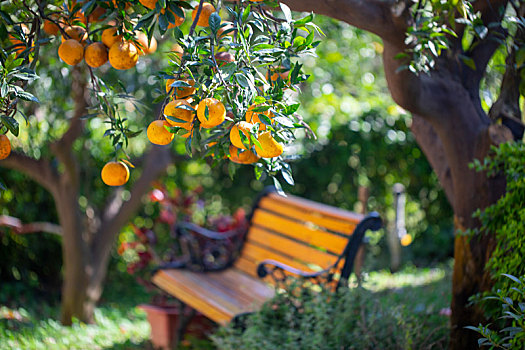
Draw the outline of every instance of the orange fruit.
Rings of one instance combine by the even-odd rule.
[[[109,60],[112,67],[116,69],[123,70],[132,68],[136,65],[139,56],[138,51],[136,47],[132,42],[126,41],[121,41],[112,45],[109,51]]]
[[[156,4],[158,0],[139,0],[140,3],[144,6],[152,10],[155,9],[156,5]]]
[[[161,145],[166,145],[170,143],[174,138],[174,134],[167,130],[166,127],[171,125],[165,120],[155,120],[148,126],[147,131],[147,136],[150,142],[154,144]]]
[[[166,92],[174,94],[174,98],[177,99],[182,99],[194,94],[196,90],[193,86],[195,85],[195,81],[191,79],[180,79],[192,86],[190,87],[175,87],[177,88],[170,86],[177,80],[173,79],[168,79],[166,82]]]
[[[1,134],[3,135],[0,135],[0,160],[5,159],[10,155],[11,151],[11,146],[10,142],[8,138],[5,134]]]
[[[174,44],[173,44],[171,48],[171,52],[175,53],[179,58],[179,62],[181,60],[183,55],[184,51],[180,45],[176,43]]]
[[[67,64],[72,66],[77,64],[81,62],[84,56],[84,47],[77,41],[73,39],[67,39],[59,46],[58,53],[59,57]]]
[[[68,37],[69,38],[62,37],[62,42],[66,41],[68,39],[73,39],[79,42],[84,42],[88,37],[88,35],[85,28],[84,28],[80,26],[73,25],[75,26],[69,26],[65,28],[65,31]]]
[[[185,20],[185,18],[184,17],[180,17],[175,14],[175,12],[170,9],[168,9],[173,15],[175,19],[175,23],[169,22],[168,29],[174,28],[179,26],[183,24]],[[162,9],[161,12],[163,14],[165,13],[165,9]]]
[[[236,147],[242,149],[247,149],[247,147],[243,144],[241,139],[240,132],[242,132],[248,139],[248,144],[251,144],[250,137],[250,131],[253,126],[253,124],[243,121],[241,121],[234,125],[230,131],[229,137],[232,144]]]
[[[225,120],[226,112],[225,106],[221,102],[216,99],[212,98],[205,98],[198,104],[197,111],[197,116],[201,123],[201,126],[205,128],[211,128],[216,126],[220,124]],[[208,116],[206,116],[206,106],[208,110]]]
[[[93,68],[96,68],[101,66],[108,61],[108,50],[106,46],[101,42],[95,42],[85,47],[84,57],[87,65]]]
[[[274,139],[269,131],[267,131],[260,134],[257,139],[259,141],[260,145],[255,144],[255,150],[257,154],[261,157],[266,158],[271,158],[279,156],[283,153],[283,145]]]
[[[235,61],[235,57],[230,53],[225,51],[221,52],[219,52],[214,56],[218,66],[220,67],[225,65],[228,63],[233,62]]]
[[[197,22],[197,25],[204,27],[206,27],[210,24],[208,23],[210,15],[216,11],[214,7],[211,3],[204,3],[203,4],[199,18]],[[197,13],[198,7],[199,6],[196,6],[196,7],[192,12],[192,18],[194,21]]]
[[[164,110],[164,114],[167,122],[172,126],[182,127],[187,130],[190,130],[195,113],[192,111],[187,109],[179,108],[178,107],[183,105],[192,108],[192,107],[188,101],[181,99],[170,101],[165,107]],[[169,119],[168,116],[173,117],[177,119],[183,120],[186,122],[181,122]]]
[[[109,48],[110,48],[116,43],[121,41],[122,39],[122,35],[116,35],[117,31],[117,28],[113,27],[114,28],[109,28],[104,30],[102,33],[101,37],[101,41]]]
[[[44,32],[48,35],[52,36],[56,36],[58,34],[59,30],[59,26],[51,21],[46,19],[44,22],[43,27]],[[52,15],[51,18],[56,21],[57,17]]]
[[[101,172],[101,177],[104,183],[109,186],[120,186],[125,184],[129,179],[130,174],[129,170],[127,166],[124,162],[119,162],[113,161],[105,164]]]
[[[106,9],[102,8],[104,7],[96,6],[94,10],[88,16],[89,21],[92,22],[98,22],[103,15],[104,15],[106,11]]]
[[[276,80],[280,77],[283,81],[287,81],[289,76],[289,71],[282,67],[277,68],[271,67],[268,71],[267,75],[267,79],[273,82],[278,81]]]
[[[253,124],[258,123],[260,123],[259,128],[260,131],[265,131],[267,126],[263,123],[262,123],[260,119],[259,114],[262,114],[266,116],[271,119],[273,116],[273,112],[272,114],[269,110],[262,112],[254,112],[253,109],[259,106],[255,105],[251,105],[245,115],[245,117],[246,121]]]
[[[27,43],[14,36],[13,34],[9,34],[8,36],[11,43],[16,46],[12,49],[19,54],[24,51],[27,47]],[[30,34],[30,30],[25,24],[21,24],[20,27],[22,31],[26,36]],[[34,46],[34,42],[32,45]],[[27,41],[27,36],[26,39]]]
[[[139,52],[139,55],[148,55],[157,51],[157,39],[154,38],[156,37],[151,37],[151,41],[148,41],[148,36],[142,32],[140,31],[136,31],[135,34],[135,38],[140,45],[135,44]]]
[[[230,160],[236,163],[243,164],[251,164],[257,162],[260,158],[255,154],[252,151],[248,150],[243,151],[232,145],[230,145],[229,150],[230,156]]]
[[[232,36],[234,32],[235,31],[230,31],[226,34],[223,33],[226,31],[232,29],[234,29],[233,23],[232,22],[222,22],[221,25],[222,25],[225,23],[226,23],[226,25],[221,27],[217,32],[217,37],[220,38],[224,36],[225,35]]]

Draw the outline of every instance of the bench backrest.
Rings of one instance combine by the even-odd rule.
[[[257,267],[260,262],[267,259],[276,260],[295,268],[305,271],[315,271],[326,268],[333,264],[343,252],[355,227],[365,216],[290,195],[284,197],[274,192],[267,191],[261,195],[255,206],[250,219],[250,225],[241,254],[234,264],[237,268],[253,276],[257,276]]]

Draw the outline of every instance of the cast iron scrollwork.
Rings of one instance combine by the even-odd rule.
[[[243,243],[244,235],[246,231],[246,227],[240,227],[236,229],[224,232],[218,232],[206,229],[190,222],[183,222],[176,227],[176,238],[178,239],[182,256],[179,260],[184,265],[176,267],[184,267],[194,271],[214,271],[221,270],[231,265],[238,256]]]

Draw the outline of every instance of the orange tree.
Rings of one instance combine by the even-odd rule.
[[[254,0],[225,5],[220,2],[152,1],[86,1],[14,1],[2,5],[0,31],[2,37],[0,117],[2,166],[24,172],[50,192],[56,205],[62,238],[64,280],[62,290],[62,322],[70,325],[72,317],[91,322],[94,307],[101,294],[111,248],[117,234],[141,203],[141,196],[148,191],[151,183],[173,159],[167,146],[175,138],[184,140],[188,155],[209,158],[212,163],[230,162],[230,173],[235,172],[236,163],[253,164],[257,179],[265,172],[278,184],[277,175],[293,183],[289,165],[283,159],[284,145],[294,139],[293,129],[305,127],[296,113],[299,106],[288,93],[306,79],[297,60],[299,54],[311,54],[318,42],[314,41],[315,26],[311,15],[295,20],[286,5],[281,5],[282,15],[275,17],[268,6],[264,8]],[[155,72],[159,87],[155,93],[158,112],[145,121],[139,116],[144,109],[121,80],[135,71],[138,62],[157,49],[156,35],[163,42],[172,41],[172,51],[163,53],[164,68]],[[93,120],[103,120],[107,127],[104,134],[112,147],[100,156],[108,162],[97,170],[106,185],[117,186],[114,192],[89,204],[92,186],[83,182],[85,172],[92,172],[85,157],[94,141]],[[138,153],[128,154],[129,140],[142,132],[146,128],[146,135],[153,145],[142,157],[132,157]],[[30,135],[23,138],[42,141],[42,151],[12,149],[10,140],[19,135],[20,129]],[[46,111],[52,111],[60,101],[74,108],[72,112],[56,111],[48,116],[53,127],[46,136],[38,131],[38,118]],[[53,75],[49,89],[59,91],[67,97],[43,91],[37,80],[40,74],[46,79]],[[130,177],[131,161],[141,163],[130,190],[123,190]],[[18,124],[23,118],[27,122],[25,128]],[[138,120],[129,120],[128,115],[135,115]]]

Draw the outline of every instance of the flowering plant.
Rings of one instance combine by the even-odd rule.
[[[143,214],[136,217],[121,233],[119,237],[120,244],[117,251],[126,266],[127,272],[133,275],[139,283],[149,289],[153,289],[150,279],[151,271],[160,265],[175,261],[195,262],[195,256],[209,257],[214,254],[207,243],[209,238],[201,237],[197,240],[192,241],[192,257],[188,251],[187,237],[181,237],[178,226],[189,223],[198,225],[218,234],[224,234],[225,241],[233,243],[242,239],[242,235],[231,235],[237,232],[242,233],[247,226],[246,214],[243,208],[237,209],[233,215],[217,214],[211,214],[210,205],[203,200],[201,187],[184,192],[179,189],[168,190],[164,185],[156,184],[150,193]],[[233,251],[220,251],[225,254],[233,254]],[[195,246],[202,251],[195,252]]]

